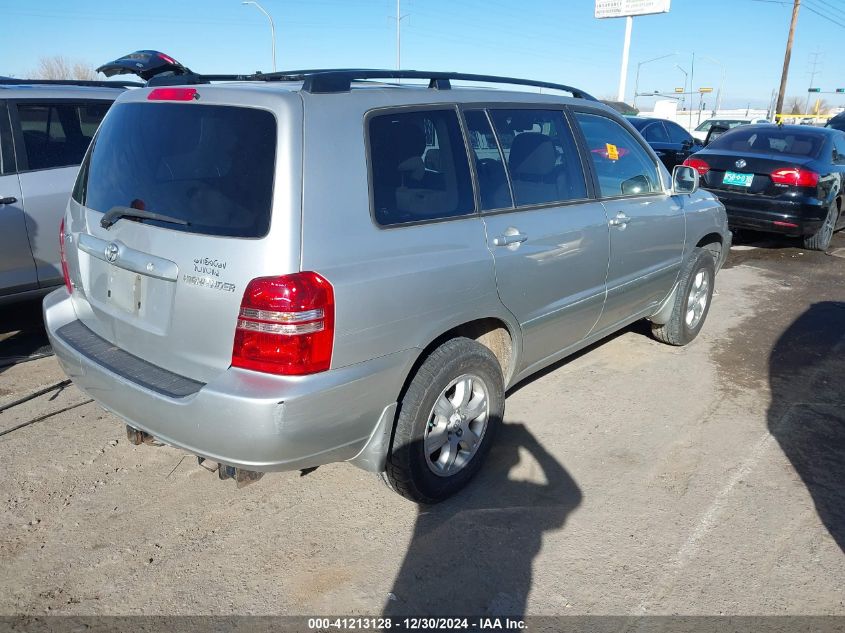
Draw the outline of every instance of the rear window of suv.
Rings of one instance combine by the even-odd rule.
[[[187,226],[145,219],[140,221],[174,230],[231,237],[263,237],[267,232],[270,224],[276,145],[276,121],[272,112],[250,108],[206,105],[126,103],[114,106],[99,130],[90,153],[82,166],[73,195],[75,201],[103,214],[117,206],[130,207],[187,220]]]

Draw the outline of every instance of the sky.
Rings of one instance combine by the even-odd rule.
[[[111,0],[0,0],[0,22],[4,25],[0,46],[0,75],[26,77],[42,56],[60,55],[95,66],[141,48],[163,51],[199,73],[229,73],[271,70],[271,40],[268,20],[253,6],[243,6],[239,0]],[[401,62],[403,68],[506,75],[564,83],[578,87],[601,98],[616,98],[626,20],[593,18],[593,0],[401,0]],[[668,58],[640,65],[639,90],[669,92],[684,85],[684,71],[693,74],[693,88],[712,87],[715,92],[705,96],[705,107],[711,108],[725,68],[722,107],[766,107],[779,83],[792,6],[792,0],[672,0],[670,13],[634,18],[626,98],[632,102],[638,63],[668,54]],[[396,0],[259,0],[275,19],[278,69],[358,67],[396,68]],[[845,39],[845,0],[803,0],[795,37],[787,94],[806,98],[813,58],[818,60],[814,85],[831,92],[845,84],[836,55]],[[845,95],[822,95],[832,105],[845,106]],[[642,108],[653,102],[640,96],[637,104]]]

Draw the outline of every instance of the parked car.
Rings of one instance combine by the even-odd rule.
[[[737,118],[714,118],[708,119],[698,125],[691,133],[693,137],[700,141],[704,141],[710,128],[715,125],[725,127],[729,129],[739,126],[753,124],[765,124],[770,122],[766,119],[760,118],[741,117]]]
[[[219,464],[218,473],[245,483],[264,471],[306,469],[343,460],[382,475],[397,493],[420,502],[435,502],[461,489],[479,468],[503,416],[506,388],[638,319],[649,318],[657,338],[672,345],[685,345],[699,333],[708,312],[717,272],[731,242],[723,207],[711,194],[697,190],[698,173],[680,165],[672,177],[637,133],[622,117],[577,88],[525,80],[437,72],[358,70],[256,75],[211,83],[201,76],[183,74],[122,95],[106,117],[82,166],[61,229],[66,264],[65,285],[44,299],[45,323],[58,360],[80,388],[127,422],[133,442],[152,436]],[[450,80],[522,84],[572,92],[572,96],[451,86]],[[373,84],[373,80],[422,78],[424,85]]]
[[[681,164],[693,153],[703,148],[703,144],[695,139],[683,128],[675,122],[662,119],[639,117],[626,117],[629,122],[639,131],[667,168],[671,170],[677,165]]]
[[[842,206],[843,176],[845,172],[845,133],[833,129],[791,125],[760,125],[730,130],[684,163],[697,169],[702,179],[702,185],[714,193],[726,207],[730,226],[803,237],[805,249],[826,250],[835,230],[843,227]]]
[[[829,119],[824,127],[835,129],[836,130],[845,131],[845,112],[840,112],[840,113]]]
[[[58,246],[55,235],[68,200],[78,167],[97,128],[114,99],[124,91],[127,83],[119,82],[108,87],[104,82],[70,82],[2,79],[0,83],[0,304],[45,293],[63,282]]]

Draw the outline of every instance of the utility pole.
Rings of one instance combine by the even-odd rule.
[[[811,90],[814,86],[814,79],[816,75],[820,73],[820,72],[817,68],[819,64],[819,58],[822,54],[820,48],[817,48],[817,51],[808,55],[814,59],[810,64],[812,66],[812,70],[807,72],[810,76],[810,83],[809,87]],[[809,89],[805,106],[805,114],[809,114],[810,93]]]
[[[396,22],[396,69],[401,70],[401,20],[408,16],[401,14],[401,0],[396,0],[396,14],[395,18]]]
[[[795,29],[796,27],[801,0],[794,0],[793,8],[787,43],[785,54],[781,80],[777,99],[775,115],[782,112],[791,55]]]
[[[619,84],[617,96],[617,101],[624,102],[625,98],[626,82],[628,69],[629,53],[633,22],[633,17],[629,15],[626,18],[626,23],[624,41]]]

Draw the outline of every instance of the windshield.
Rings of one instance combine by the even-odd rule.
[[[146,219],[140,221],[176,230],[235,237],[261,237],[267,233],[270,223],[276,140],[276,122],[272,113],[260,109],[188,104],[128,103],[115,106],[103,122],[89,154],[81,168],[73,196],[77,202],[102,213],[121,206],[170,216],[187,221],[187,226]]]
[[[776,129],[768,129],[762,130],[753,125],[744,129],[732,131],[721,136],[708,146],[707,150],[726,150],[749,154],[784,155],[803,157],[818,157],[825,139],[819,134],[806,134],[790,130]]]

